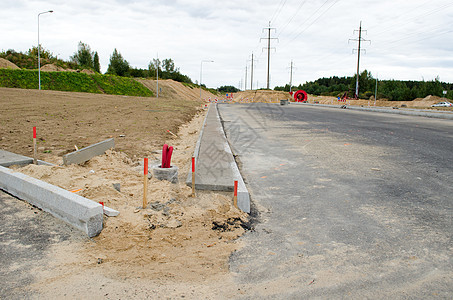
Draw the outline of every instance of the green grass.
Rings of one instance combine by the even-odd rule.
[[[151,91],[140,83],[130,78],[111,75],[91,74],[72,72],[41,72],[41,88],[45,90],[50,90],[93,93],[119,95],[149,97],[154,95]],[[0,87],[31,89],[38,89],[38,70],[22,70],[0,69]]]

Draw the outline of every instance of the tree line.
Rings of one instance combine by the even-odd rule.
[[[181,74],[180,69],[176,67],[174,61],[170,58],[161,60],[157,59],[152,59],[149,63],[147,69],[133,68],[115,47],[110,59],[106,74],[128,77],[157,78],[158,75],[160,79],[172,79],[176,81],[192,84],[193,82],[187,75]],[[97,51],[92,51],[89,45],[80,41],[76,52],[70,58],[68,62],[60,59],[51,52],[40,45],[40,57],[41,66],[47,64],[54,64],[62,68],[78,70],[87,69],[92,70],[97,73],[101,73],[101,68],[99,60],[99,56]],[[38,56],[38,48],[35,46],[24,53],[9,49],[10,50],[0,52],[0,57],[6,59],[15,64],[20,68],[25,69],[38,69],[38,64],[37,60]]]
[[[444,97],[443,91],[447,91],[446,98],[453,99],[453,84],[442,82],[438,78],[430,81],[412,81],[390,80],[376,80],[369,71],[365,70],[359,75],[359,93],[358,98],[363,99],[370,99],[370,97],[374,97],[377,83],[377,99],[384,98],[393,101],[410,101],[416,98],[423,98],[429,95]],[[354,97],[356,81],[357,75],[350,77],[339,77],[335,76],[327,78],[322,78],[292,87],[292,91],[299,89],[305,90],[307,93],[315,95],[333,96],[338,97],[347,93],[349,97]],[[275,90],[285,91],[289,92],[290,88],[289,84],[275,88]]]

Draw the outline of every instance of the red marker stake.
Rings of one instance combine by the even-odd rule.
[[[37,164],[37,145],[36,134],[37,136],[36,131],[36,127],[33,127],[33,161],[36,166]]]
[[[192,197],[195,197],[195,157],[192,157]]]
[[[148,173],[148,158],[144,158],[144,185],[143,202],[143,208],[144,210],[147,206],[147,195]]]
[[[237,202],[238,186],[238,181],[234,181],[234,197],[233,199],[234,205],[237,209],[238,207]]]

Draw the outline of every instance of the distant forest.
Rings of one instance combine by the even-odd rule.
[[[443,97],[443,91],[447,91],[446,98],[453,99],[453,84],[449,83],[441,82],[437,79],[430,81],[412,81],[390,80],[378,80],[377,89],[377,99],[385,98],[391,101],[410,101],[416,98],[423,98],[429,95]],[[329,78],[322,78],[296,86],[291,87],[293,92],[299,89],[305,90],[308,94],[318,95],[333,96],[337,97],[342,95],[346,92],[351,99],[355,95],[356,76],[350,77],[340,77],[334,76]],[[376,79],[366,70],[359,75],[359,98],[364,99],[369,99],[375,95],[376,83]],[[274,90],[285,91],[289,92],[290,88],[289,84],[282,87],[275,87]]]

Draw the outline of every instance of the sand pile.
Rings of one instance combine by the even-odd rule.
[[[125,153],[109,151],[104,155],[92,159],[83,165],[59,166],[40,166],[30,165],[19,169],[19,171],[71,191],[120,211],[119,217],[106,218],[102,233],[91,242],[86,241],[79,244],[57,245],[53,254],[55,264],[39,274],[47,283],[63,281],[101,267],[104,276],[122,277],[122,276],[154,279],[165,278],[187,281],[196,280],[217,274],[224,274],[229,270],[227,265],[229,254],[240,246],[235,241],[245,230],[247,223],[247,215],[232,206],[232,193],[198,193],[196,197],[191,197],[191,188],[184,184],[198,132],[204,118],[204,114],[200,114],[191,122],[182,126],[175,139],[170,142],[175,147],[173,163],[180,168],[180,183],[174,184],[152,178],[148,185],[148,209],[142,209],[143,189],[143,168],[138,161],[133,161]],[[149,155],[150,159],[159,159],[159,148]],[[113,187],[113,183],[120,183],[120,192]]]
[[[179,82],[169,79],[165,80],[159,80],[159,96],[162,97],[181,99],[198,100],[200,99],[200,89],[189,85],[185,86],[185,85]],[[135,79],[144,85],[156,94],[157,90],[157,81],[150,79],[143,79],[137,78]],[[202,89],[201,94],[202,99],[215,98],[216,96],[211,93],[206,91]]]
[[[90,74],[94,74],[96,73],[92,70],[88,69],[84,69],[80,71],[81,73]]]
[[[0,68],[13,69],[21,69],[18,66],[11,62],[3,58],[0,58]]]
[[[42,66],[41,67],[41,71],[48,72],[65,71],[69,71],[65,69],[54,64],[47,64]]]
[[[279,102],[279,100],[290,99],[290,94],[286,92],[282,91],[264,90],[247,90],[249,91],[244,91],[233,93],[234,98],[232,102],[241,102],[243,103],[260,102],[270,103],[275,102]]]

